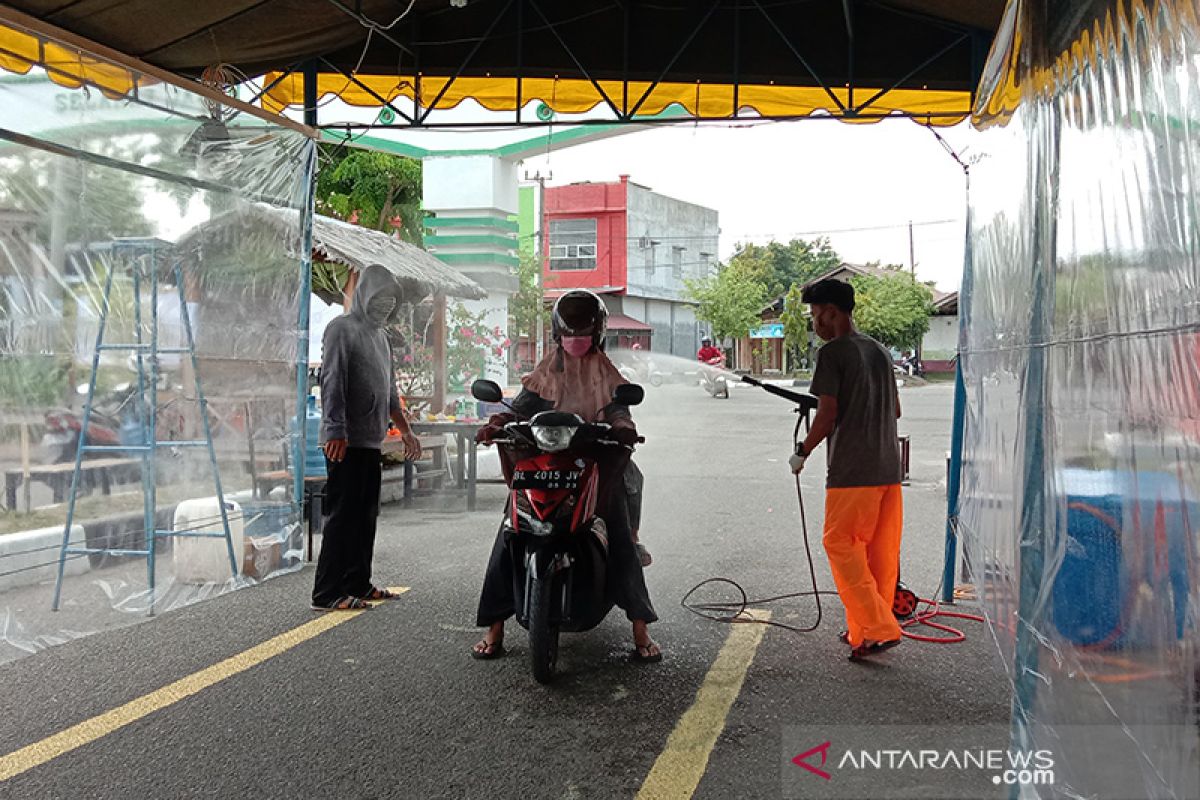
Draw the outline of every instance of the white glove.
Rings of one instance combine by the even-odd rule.
[[[797,454],[790,455],[788,462],[793,474],[799,474],[802,470],[808,457]]]

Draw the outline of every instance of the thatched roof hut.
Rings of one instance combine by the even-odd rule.
[[[312,251],[313,262],[345,265],[357,273],[371,264],[381,264],[395,275],[405,287],[406,295],[416,298],[439,293],[454,297],[473,299],[485,297],[487,293],[475,283],[421,248],[383,233],[320,215],[314,215]],[[298,211],[255,203],[217,216],[186,233],[177,243],[177,252],[184,254],[216,249],[241,241],[253,241],[265,234],[283,242],[290,256],[295,257],[300,248]],[[328,303],[342,303],[341,295],[328,286],[314,281],[314,292]]]

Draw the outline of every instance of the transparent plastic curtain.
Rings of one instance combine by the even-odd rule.
[[[300,567],[303,552],[301,514],[294,477],[301,299],[307,299],[305,227],[314,156],[313,142],[297,130],[267,122],[177,87],[143,79],[128,97],[109,97],[97,90],[60,88],[35,66],[23,75],[0,73],[0,337],[0,474],[5,482],[0,524],[0,661],[108,627],[127,624]],[[249,203],[287,211],[287,223],[270,227],[235,224]]]
[[[1200,28],[1193,2],[1020,2],[1011,3],[985,75],[976,123],[983,131],[971,183],[968,287],[961,347],[967,398],[962,502],[959,522],[968,561],[1013,685],[1013,742],[1055,751],[1054,783],[1037,788],[1042,797],[1200,797],[1197,699],[1200,591]]]

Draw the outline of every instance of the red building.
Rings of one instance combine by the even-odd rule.
[[[543,218],[544,284],[548,300],[572,288],[587,288],[604,296],[610,313],[608,348],[627,348],[637,341],[645,349],[693,358],[701,332],[692,303],[686,299],[684,279],[705,277],[716,265],[719,232],[717,211],[660,195],[621,176],[619,181],[606,183],[582,183],[545,188]]]

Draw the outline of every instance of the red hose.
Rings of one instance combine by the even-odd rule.
[[[932,621],[939,617],[953,618],[979,622],[985,622],[983,616],[961,612],[942,610],[939,602],[918,598],[920,603],[930,606],[929,610],[919,611],[910,618],[900,623],[903,636],[918,641],[942,644],[959,643],[965,641],[966,637],[965,633],[948,625]],[[937,636],[912,633],[904,629],[917,625],[922,625],[950,635]]]

